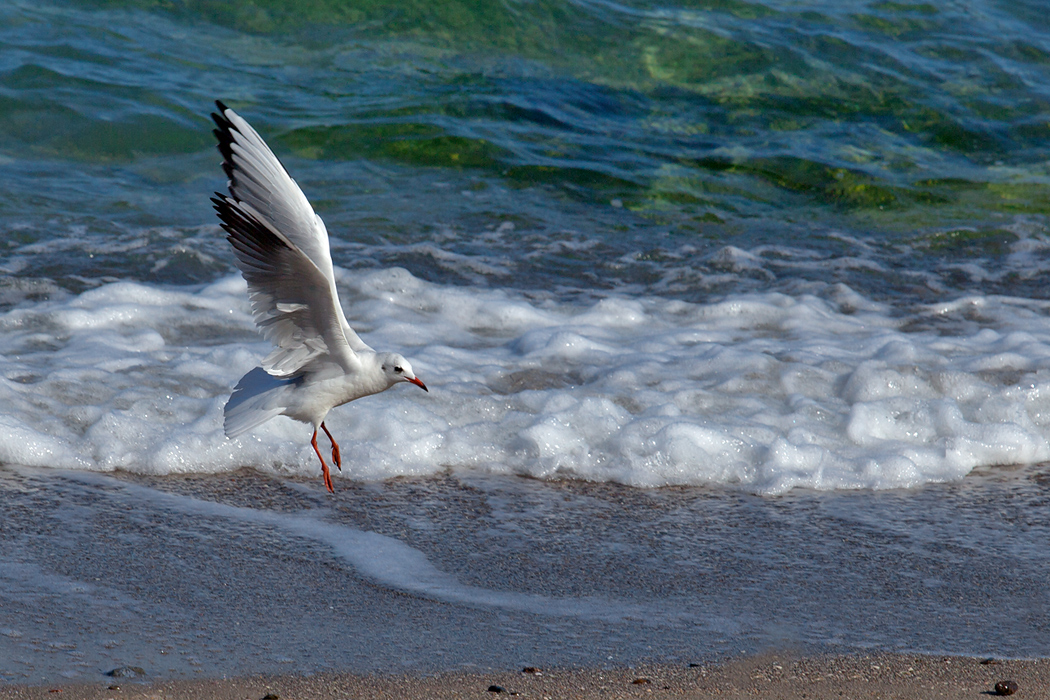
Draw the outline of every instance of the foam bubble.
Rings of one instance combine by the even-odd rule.
[[[333,410],[326,422],[341,443],[348,468],[336,478],[375,479],[463,469],[551,478],[575,478],[652,487],[673,484],[726,484],[770,495],[794,488],[895,488],[960,478],[976,467],[1050,460],[1050,331],[1044,302],[975,295],[903,314],[839,284],[803,294],[739,294],[709,305],[651,297],[612,296],[590,304],[561,303],[504,290],[442,286],[394,269],[360,274],[337,271],[349,318],[372,346],[406,353],[432,393],[401,387]],[[231,387],[269,351],[254,331],[242,280],[229,276],[205,287],[169,289],[123,281],[42,302],[23,302],[0,316],[0,460],[6,463],[93,470],[121,469],[156,474],[227,471],[246,465],[280,474],[314,475],[318,470],[306,426],[281,417],[231,442],[222,434],[222,409]]]

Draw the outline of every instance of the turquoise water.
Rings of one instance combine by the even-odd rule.
[[[969,290],[1043,297],[1032,272],[1046,253],[1012,261],[1018,242],[1046,236],[1050,29],[1038,3],[757,2],[637,3],[587,2],[430,3],[272,2],[10,2],[0,12],[0,150],[5,187],[0,199],[9,297],[56,286],[77,292],[108,277],[177,284],[208,281],[231,269],[224,242],[198,228],[213,222],[206,194],[223,186],[206,117],[217,97],[245,114],[271,139],[330,225],[337,265],[402,265],[421,278],[463,284],[488,280],[440,270],[405,247],[443,235],[440,247],[451,253],[513,259],[513,284],[528,288],[631,289],[698,300],[739,290],[789,286],[801,280],[843,281],[864,294],[905,302]],[[756,254],[752,269],[740,270],[716,254],[728,245]],[[513,222],[515,235],[477,235]],[[990,271],[984,278],[967,273],[966,264]]]

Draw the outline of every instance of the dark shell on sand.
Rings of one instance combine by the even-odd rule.
[[[1009,680],[997,682],[994,688],[995,694],[1002,696],[1012,695],[1017,692],[1018,686],[1016,682]]]

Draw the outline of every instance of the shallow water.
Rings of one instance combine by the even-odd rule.
[[[1041,654],[1039,606],[1045,508],[1039,488],[1050,452],[1050,307],[1046,290],[1050,28],[1040,3],[969,0],[952,4],[789,1],[459,3],[275,2],[13,1],[0,8],[0,462],[13,485],[2,497],[30,502],[1,521],[10,598],[0,648],[29,659],[3,677],[38,679],[137,659],[159,669],[164,629],[182,628],[169,673],[233,673],[206,651],[247,639],[236,670],[271,668],[285,646],[233,628],[251,600],[178,583],[179,564],[164,558],[177,539],[199,578],[248,585],[260,575],[291,608],[267,603],[305,668],[395,668],[444,666],[428,652],[447,644],[449,664],[593,663],[598,649],[624,648],[625,659],[737,653],[779,643],[1017,655]],[[231,387],[269,351],[253,329],[245,292],[207,198],[225,186],[206,115],[221,97],[267,138],[327,222],[345,314],[370,345],[406,354],[432,393],[401,387],[332,412],[327,420],[349,459],[334,502],[317,498],[318,469],[305,426],[281,418],[232,442],[222,435],[221,413]],[[337,587],[354,580],[362,638],[389,656],[327,655],[293,626],[325,599],[296,578],[299,566]],[[249,553],[228,563],[214,560],[221,532],[235,526]],[[296,515],[278,517],[236,494],[285,493]],[[136,544],[151,528],[123,521],[126,510],[157,513],[148,557]],[[498,515],[488,531],[458,529],[474,512],[463,497]],[[996,603],[1033,622],[989,632]],[[404,527],[371,524],[362,513],[385,501]],[[371,547],[402,563],[384,574],[363,558]],[[117,577],[90,544],[112,535]],[[689,565],[700,583],[670,583],[663,573]],[[339,629],[319,615],[308,618],[331,642]],[[297,553],[291,563],[276,559],[266,537]],[[526,520],[494,503],[531,504]],[[517,527],[535,548],[507,545]],[[524,563],[515,569],[500,558],[508,546]],[[93,626],[77,622],[82,603],[93,609]],[[563,560],[580,551],[588,576]],[[517,641],[500,647],[502,621]],[[439,532],[449,548],[419,537]]]
[[[164,477],[110,476],[48,470],[0,471],[0,503],[5,513],[0,571],[0,677],[7,681],[92,680],[121,665],[141,666],[154,678],[274,672],[429,672],[448,669],[623,665],[649,660],[689,663],[785,647],[799,652],[880,650],[1017,657],[1047,656],[1047,589],[1045,468],[973,476],[960,484],[879,493],[798,491],[777,499],[693,487],[655,490],[575,482],[546,482],[506,477],[406,480],[347,485],[330,498],[316,481],[276,479],[247,470],[224,476]]]

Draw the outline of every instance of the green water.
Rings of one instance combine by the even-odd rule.
[[[1038,3],[974,1],[956,3],[834,2],[406,2],[158,0],[30,3],[19,0],[0,9],[0,159],[10,185],[0,199],[18,275],[64,279],[62,267],[83,268],[73,257],[51,261],[46,271],[29,247],[60,230],[71,252],[94,246],[116,271],[148,279],[156,263],[128,263],[98,242],[163,226],[175,226],[195,253],[218,260],[222,249],[198,240],[199,227],[212,222],[206,193],[222,187],[206,119],[213,98],[221,98],[256,124],[292,168],[325,218],[353,229],[329,228],[349,245],[428,241],[442,225],[462,234],[448,246],[457,253],[524,256],[536,248],[504,241],[489,250],[471,234],[512,221],[524,241],[574,235],[606,255],[658,258],[689,244],[706,256],[727,245],[751,251],[785,243],[829,260],[843,256],[842,237],[864,240],[877,266],[933,271],[943,286],[967,287],[940,269],[968,259],[995,268],[1025,239],[1043,240],[1050,195],[1048,172],[1050,25]],[[229,266],[208,262],[169,268],[170,281],[209,279]],[[145,235],[144,255],[167,259],[155,232]],[[909,282],[882,275],[877,285],[907,296]],[[538,285],[573,284],[576,272],[564,277],[530,276]],[[484,206],[447,195],[466,191],[490,197]],[[1022,280],[1020,289],[1002,281],[1000,292],[1041,294]],[[386,256],[425,276],[404,254]],[[863,274],[840,279],[864,288]],[[645,274],[621,281],[648,285]]]

